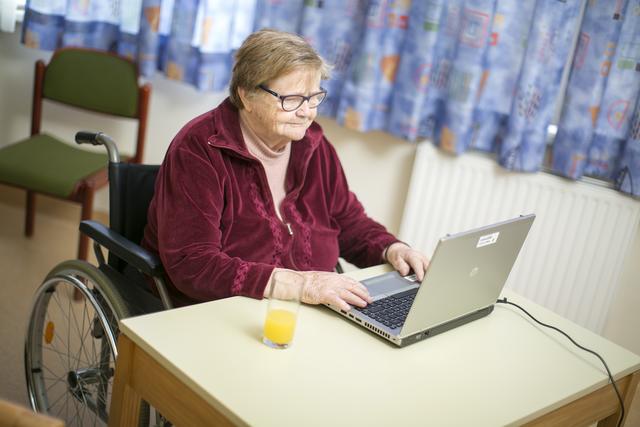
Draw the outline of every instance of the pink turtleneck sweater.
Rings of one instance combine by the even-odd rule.
[[[291,151],[291,143],[287,144],[281,151],[275,151],[259,140],[249,137],[243,132],[246,145],[250,153],[262,163],[266,174],[269,187],[271,193],[278,217],[282,220],[282,215],[280,211],[280,206],[286,195],[285,183],[285,179]]]

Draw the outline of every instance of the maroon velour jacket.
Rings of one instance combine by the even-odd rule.
[[[238,109],[227,99],[215,109],[195,118],[182,128],[171,143],[159,172],[142,245],[160,256],[168,277],[171,296],[176,306],[239,295],[261,299],[274,266],[303,271],[314,270],[333,271],[339,255],[361,268],[381,263],[383,248],[398,240],[382,226],[367,216],[360,202],[349,189],[345,175],[334,148],[326,139],[320,126],[314,122],[302,140],[292,142],[291,155],[285,179],[286,196],[281,206],[282,220],[278,219],[263,166],[247,149],[240,129]]]

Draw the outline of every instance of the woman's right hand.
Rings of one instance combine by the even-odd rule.
[[[309,304],[330,304],[346,311],[350,310],[352,305],[363,307],[372,302],[371,298],[366,287],[361,283],[353,279],[343,275],[332,272],[311,271],[301,273],[305,278],[305,285],[303,293],[302,301]]]
[[[296,272],[304,277],[304,285],[302,295],[302,302],[309,304],[330,304],[346,311],[350,310],[352,305],[363,307],[372,302],[371,298],[366,287],[361,283],[344,275],[339,274],[332,272],[314,271]],[[293,291],[282,287],[275,290],[279,293],[286,294]],[[264,292],[265,298],[269,295],[272,278],[270,278],[269,283]],[[275,268],[274,273],[279,270],[287,270],[283,269]]]

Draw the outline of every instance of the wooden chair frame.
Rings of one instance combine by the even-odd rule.
[[[77,182],[74,189],[69,197],[62,199],[81,204],[81,220],[91,219],[93,212],[93,203],[96,190],[108,184],[107,171],[107,163],[104,168],[92,174]],[[135,154],[129,161],[133,163],[141,163],[143,158],[146,127],[151,89],[151,85],[147,83],[139,86],[137,119],[138,123]],[[43,92],[47,64],[42,60],[38,60],[35,65],[34,85],[31,124],[31,136],[39,134],[41,130],[42,118],[42,105],[45,98]],[[35,191],[27,189],[26,202],[25,235],[29,237],[33,235],[35,218]],[[89,238],[81,233],[79,238],[78,259],[87,260],[89,246]],[[54,52],[55,56],[61,51],[69,49],[92,51],[91,49],[64,48]],[[76,107],[83,110],[104,113],[84,107]],[[103,53],[106,55],[119,56],[111,53]],[[66,104],[53,100],[49,102],[56,102],[66,105]],[[112,118],[115,114],[106,114]]]

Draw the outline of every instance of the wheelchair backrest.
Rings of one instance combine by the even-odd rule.
[[[150,165],[126,163],[109,163],[110,201],[110,228],[119,233],[124,237],[137,244],[141,242],[145,226],[147,222],[147,211],[154,193],[155,181],[160,165]]]

